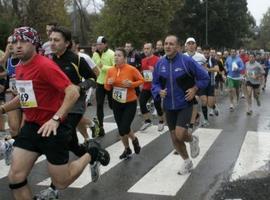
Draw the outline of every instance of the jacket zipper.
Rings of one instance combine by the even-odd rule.
[[[174,110],[175,106],[174,97],[173,84],[173,75],[172,70],[173,72],[172,67],[172,61],[170,61],[170,84],[171,88],[172,102],[172,106]]]

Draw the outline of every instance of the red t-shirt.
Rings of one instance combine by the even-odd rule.
[[[32,81],[33,89],[37,103],[37,107],[31,108],[23,108],[24,114],[25,112],[26,121],[38,123],[40,125],[41,125],[48,121],[56,112],[62,104],[65,95],[64,91],[71,83],[68,78],[54,62],[47,58],[43,56],[36,54],[29,63],[23,64],[19,64],[16,68],[16,80],[27,80]]]
[[[142,65],[141,69],[144,76],[144,70],[150,70],[151,67],[153,67],[153,69],[159,59],[160,58],[154,55],[148,58],[149,57],[147,57],[143,59],[142,58],[141,65],[142,63],[141,67]],[[147,82],[146,79],[143,85],[143,90],[151,90],[152,85],[151,82]]]
[[[245,65],[249,60],[249,56],[246,54],[241,54],[240,57],[242,61],[244,64]],[[239,73],[244,75],[246,70],[245,66],[244,69],[240,71],[241,72]]]

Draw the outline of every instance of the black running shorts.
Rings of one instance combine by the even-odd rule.
[[[184,128],[188,128],[189,123],[190,124],[193,108],[193,106],[188,106],[188,107],[178,110],[167,110],[166,113],[166,118],[167,124],[169,128],[170,131],[175,130],[176,126],[182,127]]]
[[[68,145],[71,138],[70,128],[68,124],[63,124],[61,123],[57,130],[57,134],[55,137],[52,133],[49,137],[43,137],[37,133],[41,126],[35,123],[29,122],[25,122],[24,126],[22,127],[18,136],[15,140],[14,146],[30,151],[32,151],[40,154],[44,154],[46,157],[48,162],[54,165],[62,165],[68,163],[69,157]]]

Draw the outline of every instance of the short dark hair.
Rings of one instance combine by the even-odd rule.
[[[124,48],[123,47],[119,47],[114,50],[116,51],[121,51],[122,52],[124,57],[126,58],[127,56],[127,54]]]
[[[61,33],[62,37],[63,36],[65,40],[66,41],[70,43],[68,47],[66,48],[70,49],[72,46],[72,36],[71,32],[68,28],[61,26],[57,26],[52,28],[52,32],[56,32]]]

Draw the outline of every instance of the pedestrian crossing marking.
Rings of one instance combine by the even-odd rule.
[[[233,181],[239,179],[244,178],[249,175],[249,174],[258,170],[263,170],[263,169],[269,161],[270,159],[270,132],[258,132],[248,131],[246,135],[243,143],[237,160],[234,167],[231,177],[231,181]],[[268,171],[268,168],[264,170]]]
[[[8,173],[10,166],[8,166],[5,164],[5,160],[3,159],[1,160],[0,161],[0,179],[6,177]],[[103,125],[104,123],[104,128],[106,133],[108,133],[116,129],[117,129],[117,127],[116,123],[112,123],[104,122]],[[47,159],[46,158],[44,155],[41,155],[37,160],[35,164],[39,163]],[[77,133],[78,137],[80,143],[84,142],[84,139],[80,133],[79,132]],[[88,132],[91,137],[91,132],[88,128]]]
[[[186,181],[191,174],[183,175],[178,175],[177,173],[183,163],[183,161],[179,155],[173,155],[174,150],[166,157],[162,160],[155,166],[143,177],[133,186],[127,191],[133,193],[153,194],[158,195],[175,196],[180,189]],[[220,129],[208,129],[200,128],[195,131],[194,135],[195,134],[199,135],[200,139],[200,150],[201,148],[200,155],[195,159],[193,159],[194,168],[195,168],[219,135],[222,130]],[[188,144],[187,147],[190,156]]]
[[[101,166],[101,172],[100,170],[101,175],[105,173],[114,167],[121,162],[123,161],[119,159],[119,155],[123,152],[124,148],[122,143],[123,142],[119,141],[105,149],[110,153],[110,161],[109,165],[105,166]],[[158,132],[157,130],[157,126],[152,126],[143,132],[136,132],[136,136],[138,137],[141,147],[145,146],[154,140],[162,134],[168,131],[168,130],[167,126],[162,132]],[[85,169],[81,175],[76,181],[72,183],[69,187],[74,188],[81,188],[85,186],[91,182],[91,173],[89,168],[89,164]],[[48,178],[43,181],[39,183],[38,184],[38,185],[42,185],[49,186],[50,184],[50,178]]]

